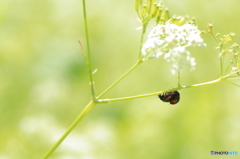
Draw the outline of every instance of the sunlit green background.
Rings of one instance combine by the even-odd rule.
[[[0,159],[39,159],[44,155],[64,132],[85,106],[91,99],[86,65],[79,46],[76,40],[81,40],[86,50],[81,0],[50,0],[46,1],[16,0],[0,0],[0,140]],[[227,83],[222,82],[213,85],[181,90],[181,101],[174,106],[160,101],[157,96],[98,105],[87,115],[54,153],[50,158],[56,159],[178,159],[239,158],[240,154],[236,156],[211,156],[209,151],[240,151],[240,121],[239,88]],[[140,36],[140,31],[135,29],[140,26],[134,8],[134,0],[117,1],[109,0],[87,1],[87,6],[93,68],[98,70],[94,75],[97,93],[100,93],[135,63],[138,55]],[[213,23],[215,32],[226,34],[230,32],[236,32],[235,41],[240,41],[239,1],[233,0],[226,1],[204,0],[195,1],[191,0],[165,0],[164,4],[169,8],[171,14],[195,16],[200,29],[206,29],[207,22]],[[107,98],[127,96],[166,90],[176,86],[176,77],[170,74],[170,66],[163,59],[146,61],[103,97]],[[210,35],[203,35],[209,47],[191,49],[198,65],[195,72],[188,72],[186,68],[182,73],[182,85],[189,85],[213,80],[219,77],[219,69],[218,52],[214,47],[218,45]]]

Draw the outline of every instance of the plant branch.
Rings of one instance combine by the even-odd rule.
[[[84,22],[85,30],[87,47],[87,59],[88,71],[90,82],[91,91],[93,100],[95,100],[96,99],[95,94],[95,90],[93,78],[92,73],[91,55],[90,48],[89,36],[88,31],[87,18],[86,9],[86,5],[85,0],[83,0],[83,6]]]
[[[106,93],[112,88],[125,77],[131,72],[139,65],[140,65],[142,61],[139,60],[126,72],[118,79],[106,89],[95,99],[97,99],[101,97]]]
[[[144,35],[146,31],[147,24],[145,24],[142,22],[143,23],[142,26],[142,30],[140,42],[139,56],[139,60],[143,59],[142,58],[141,50],[142,50],[143,43]]]
[[[117,101],[128,100],[133,99],[146,97],[153,96],[165,93],[165,92],[169,92],[183,89],[195,87],[207,85],[212,84],[219,82],[223,80],[222,78],[218,78],[218,79],[212,81],[196,84],[188,86],[181,86],[174,88],[171,89],[166,91],[162,91],[151,93],[139,95],[124,97],[117,98],[107,99],[99,99],[98,102],[103,103],[113,102]]]
[[[240,85],[237,84],[229,81],[230,80],[224,80],[227,82],[236,86],[240,87]]]
[[[79,115],[70,126],[67,130],[60,138],[52,147],[45,155],[42,159],[47,159],[58,147],[69,134],[77,125],[88,112],[93,108],[96,103],[93,102],[93,100],[91,100],[82,111]]]
[[[178,73],[177,77],[178,75],[177,79],[178,87],[181,87],[180,76],[180,69],[178,69]]]
[[[95,98],[98,99],[100,98],[111,89],[119,82],[131,72],[139,65],[143,62],[141,58],[142,58],[141,55],[141,51],[143,43],[144,35],[146,31],[147,24],[144,24],[143,22],[142,27],[142,32],[140,42],[139,57],[137,62],[125,73],[118,79],[106,89],[98,96]],[[97,99],[96,101],[98,101]]]
[[[219,41],[214,35],[212,31],[211,34],[217,43],[219,43]]]

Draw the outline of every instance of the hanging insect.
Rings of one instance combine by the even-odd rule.
[[[163,94],[159,94],[158,97],[164,102],[170,102],[170,104],[173,104],[171,105],[176,104],[178,103],[180,99],[180,95],[178,91],[171,91],[173,92],[168,92]]]

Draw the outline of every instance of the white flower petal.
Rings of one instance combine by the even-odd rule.
[[[192,24],[185,24],[181,26],[180,26],[173,24],[168,24],[164,25],[158,25],[151,30],[148,36],[147,40],[143,45],[141,52],[142,50],[142,55],[144,60],[147,60],[153,58],[157,58],[163,55],[164,59],[165,59],[172,64],[172,73],[176,73],[176,71],[186,65],[190,66],[190,69],[193,70],[196,64],[195,60],[192,56],[191,58],[191,54],[187,49],[188,47],[193,46],[207,46],[205,45],[207,44],[203,43],[203,40],[200,35],[200,30],[198,30],[197,26]]]

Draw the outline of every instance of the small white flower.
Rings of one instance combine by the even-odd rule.
[[[167,61],[168,62],[172,64],[172,68],[171,72],[174,74],[181,68],[185,65],[186,65],[190,66],[190,70],[194,70],[194,68],[196,64],[195,60],[187,49],[187,47],[192,46],[207,46],[205,45],[207,44],[203,43],[203,40],[200,35],[200,32],[196,26],[192,24],[185,24],[181,26],[180,26],[173,24],[167,24],[163,25],[158,25],[151,30],[148,36],[147,40],[144,44],[141,51],[142,55],[142,60],[146,60],[154,58],[158,58],[159,56],[163,55],[164,57]]]

